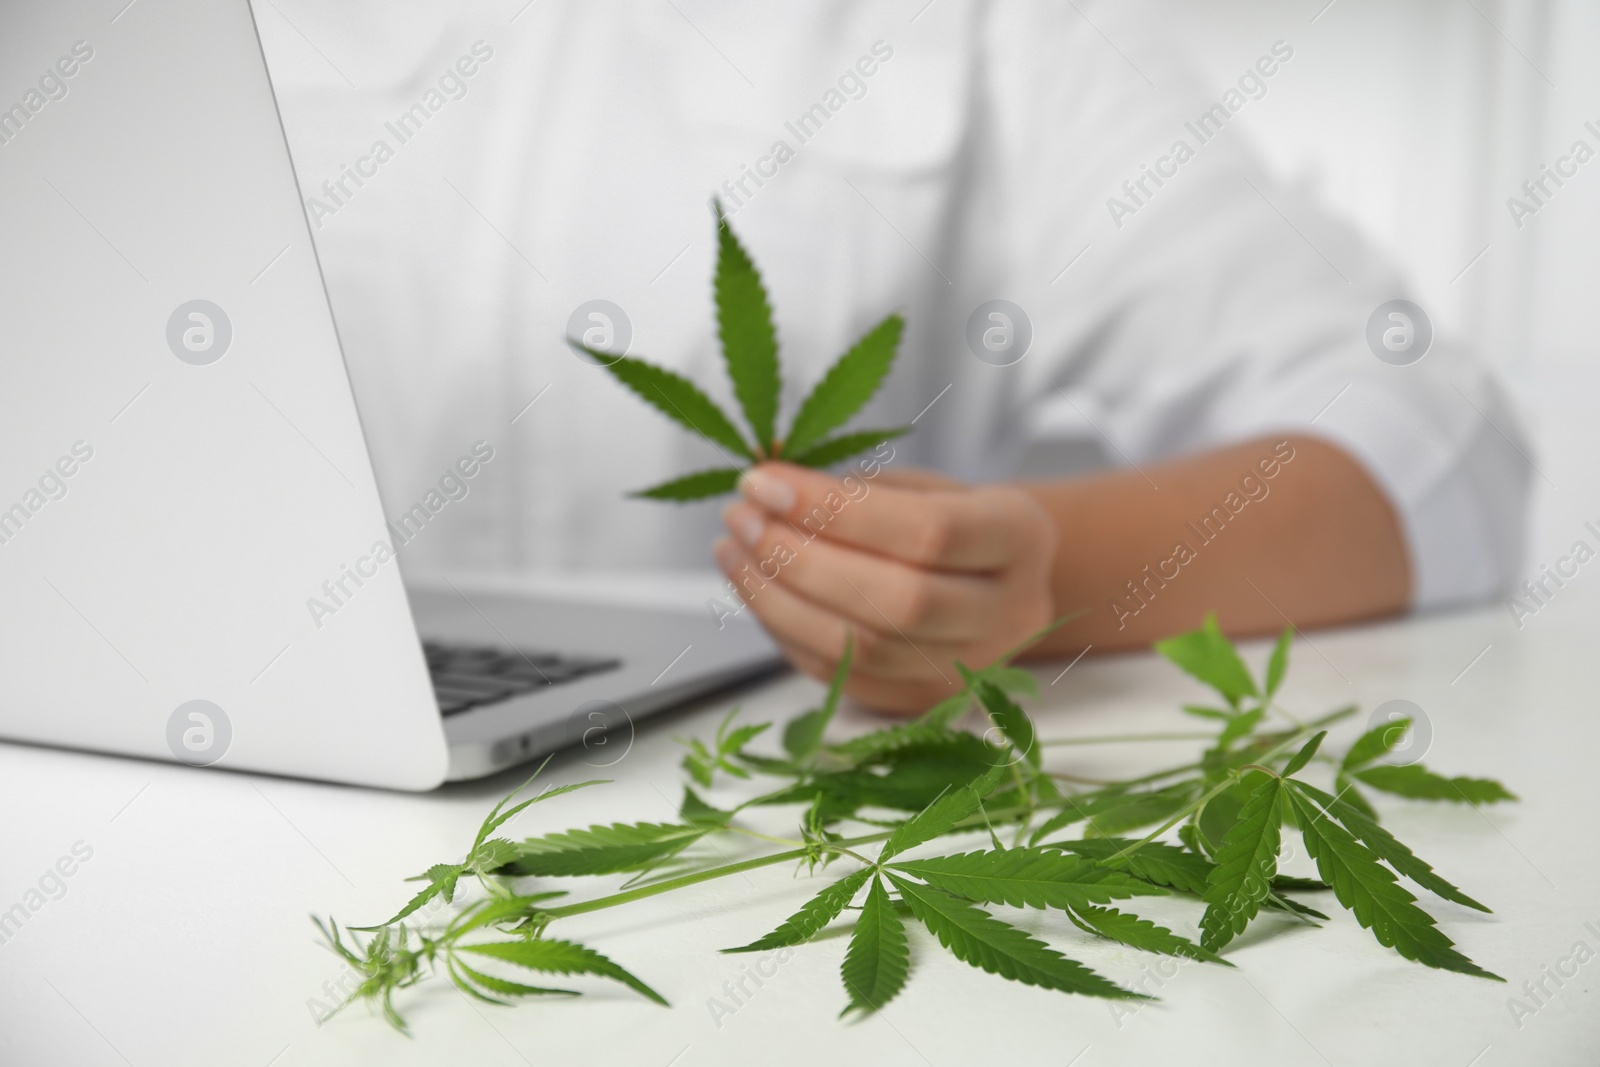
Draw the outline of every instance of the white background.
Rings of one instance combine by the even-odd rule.
[[[1600,384],[1594,341],[1600,322],[1594,286],[1600,275],[1600,159],[1593,160],[1518,230],[1505,201],[1581,137],[1600,152],[1600,140],[1582,128],[1586,120],[1600,126],[1600,68],[1593,55],[1600,38],[1600,11],[1594,4],[1557,0],[1356,0],[1172,2],[1156,5],[1163,18],[1181,20],[1199,62],[1221,91],[1269,40],[1283,37],[1298,48],[1290,78],[1275,79],[1269,95],[1237,116],[1263,157],[1280,175],[1306,183],[1401,263],[1439,329],[1471,339],[1511,386],[1525,428],[1535,445],[1535,511],[1528,563],[1530,573],[1570,546],[1585,520],[1600,517],[1600,481],[1592,463],[1600,433],[1591,412]]]

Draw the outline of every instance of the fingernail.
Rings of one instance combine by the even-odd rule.
[[[735,536],[746,545],[753,548],[759,544],[765,525],[759,511],[744,505],[734,504],[726,509],[723,516],[725,523]]]
[[[795,504],[795,490],[779,478],[747,470],[740,478],[740,489],[744,496],[772,513],[782,516],[788,514]]]

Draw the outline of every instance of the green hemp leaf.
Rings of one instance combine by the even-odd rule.
[[[572,347],[590,356],[636,395],[681,425],[705,438],[723,452],[730,465],[692,473],[631,494],[648,499],[686,502],[732,493],[748,464],[779,458],[806,467],[825,468],[908,432],[910,427],[866,430],[827,436],[854,416],[876,393],[892,366],[904,328],[903,318],[893,313],[874,326],[834,363],[801,404],[784,439],[776,431],[782,381],[771,303],[756,265],[715,203],[718,254],[713,286],[718,328],[725,367],[750,433],[749,439],[709,397],[687,378],[641,360],[597,350],[569,337]]]
[[[553,923],[721,880],[723,894],[682,908],[690,916],[715,900],[766,899],[773,883],[743,879],[760,868],[789,864],[807,884],[786,919],[763,919],[764,935],[724,952],[763,955],[740,968],[782,965],[794,952],[839,950],[809,943],[847,935],[839,969],[848,1020],[869,1017],[914,988],[918,958],[940,950],[997,979],[1134,1005],[1151,991],[1122,985],[1073,957],[1098,941],[1129,951],[1228,967],[1241,934],[1263,939],[1339,921],[1299,900],[1306,893],[1331,898],[1385,948],[1426,967],[1499,981],[1456,946],[1452,932],[1476,933],[1453,915],[1435,918],[1418,897],[1424,893],[1482,913],[1489,911],[1392,834],[1355,784],[1372,788],[1384,805],[1428,800],[1461,806],[1514,801],[1500,782],[1384,762],[1411,724],[1391,722],[1359,736],[1341,757],[1328,753],[1330,729],[1357,711],[1348,706],[1305,721],[1275,703],[1289,665],[1292,632],[1282,634],[1255,675],[1211,616],[1201,628],[1160,643],[1157,651],[1217,693],[1221,707],[1184,707],[1208,732],[1048,738],[1023,706],[1035,691],[1033,675],[1008,665],[1027,642],[984,666],[961,669],[962,690],[919,718],[864,731],[835,717],[852,662],[849,647],[819,705],[792,715],[781,729],[724,716],[711,737],[685,741],[684,785],[675,820],[592,823],[512,839],[509,823],[537,803],[594,783],[561,784],[519,802],[520,787],[488,813],[462,858],[435,864],[414,880],[424,884],[385,924],[353,929],[317,920],[324,942],[358,976],[347,1002],[361,1000],[405,1033],[395,996],[432,977],[446,977],[466,998],[498,1005],[573,996],[607,981],[659,1005],[665,994],[599,950],[548,933]],[[1184,739],[1201,742],[1199,757],[1111,779],[1079,775],[1086,745]],[[776,381],[765,303],[724,329],[744,404]],[[750,301],[760,285],[729,233],[718,299]],[[1174,916],[1173,897],[1203,904],[1196,937],[1139,913],[1148,905]],[[768,825],[782,808],[791,809],[798,830]],[[586,887],[618,879],[572,900],[556,884]],[[827,412],[806,416],[815,433],[829,432]],[[1072,745],[1070,762],[1056,759],[1054,745]],[[713,1018],[737,1008],[711,999]],[[631,928],[626,922],[606,925],[619,940]]]

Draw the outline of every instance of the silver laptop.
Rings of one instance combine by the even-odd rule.
[[[210,766],[417,790],[494,771],[579,741],[613,762],[641,717],[775,667],[775,650],[746,615],[701,609],[653,611],[537,599],[462,586],[406,591],[374,477],[259,42],[247,0],[74,1],[0,6],[0,605],[0,737]]]

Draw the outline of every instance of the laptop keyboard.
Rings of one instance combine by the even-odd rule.
[[[432,682],[442,715],[448,716],[555,685],[620,668],[621,659],[568,656],[548,652],[518,651],[495,647],[449,644],[425,641],[423,647]]]

